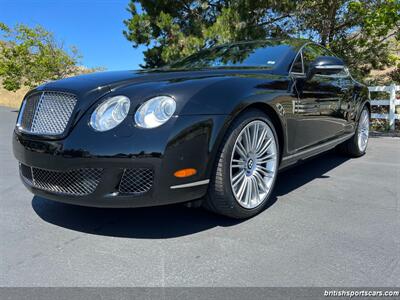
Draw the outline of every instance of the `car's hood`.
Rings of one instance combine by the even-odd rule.
[[[118,71],[100,72],[76,76],[55,81],[48,82],[38,87],[37,90],[56,90],[68,91],[75,94],[80,98],[84,98],[90,94],[97,94],[101,91],[100,93],[104,93],[111,90],[129,85],[154,82],[154,83],[166,81],[179,81],[197,79],[203,79],[209,77],[225,77],[240,73],[250,73],[259,72],[259,70],[254,69],[250,70],[220,69],[207,69],[209,70],[187,71],[182,70],[168,71],[159,70],[151,71],[140,70],[136,71]]]
[[[76,76],[55,81],[51,81],[42,85],[37,89],[54,90],[62,90],[71,92],[83,96],[89,93],[101,90],[105,91],[128,85],[145,83],[150,82],[154,82],[167,81],[177,79],[187,79],[202,76],[202,77],[222,75],[227,72],[210,70],[212,71],[114,71],[94,73]]]
[[[48,90],[60,90],[60,89],[72,92],[76,94],[85,94],[97,90],[109,90],[113,87],[117,85],[126,84],[132,83],[136,81],[141,81],[149,79],[145,72],[139,71],[111,71],[109,72],[101,72],[82,75],[67,78],[55,81],[51,81],[46,83],[39,87]]]
[[[46,90],[70,92],[78,96],[79,101],[75,116],[79,119],[85,112],[101,98],[109,94],[111,95],[120,93],[129,96],[132,102],[132,107],[136,107],[140,102],[158,94],[170,94],[174,96],[177,101],[177,112],[182,112],[186,114],[225,113],[222,109],[227,105],[220,105],[215,110],[216,104],[210,97],[210,93],[214,93],[211,87],[216,89],[223,84],[223,89],[227,98],[232,98],[237,96],[237,90],[238,86],[244,86],[245,78],[249,81],[253,78],[262,79],[262,83],[268,88],[268,81],[273,82],[280,76],[276,74],[269,74],[267,70],[248,69],[244,70],[236,69],[208,69],[210,70],[185,71],[181,70],[169,71],[120,71],[95,73],[77,76],[56,81],[48,82],[38,87],[35,91],[41,91]],[[225,83],[227,79],[231,79],[230,83],[228,88]],[[207,86],[209,94],[204,95],[204,91]],[[214,91],[220,94],[221,89]],[[187,104],[190,99],[190,108]]]

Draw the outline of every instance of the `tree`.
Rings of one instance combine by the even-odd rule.
[[[311,0],[309,1],[303,1],[299,10],[295,15],[305,36],[330,48],[345,59],[347,63],[354,73],[360,77],[364,77],[373,69],[381,69],[387,66],[394,65],[399,58],[392,55],[397,48],[393,40],[400,40],[400,2],[397,0],[365,0],[351,1],[343,0],[327,1],[329,0],[319,1]]]
[[[203,48],[227,42],[250,39],[257,39],[261,37],[280,35],[281,28],[284,24],[280,21],[288,12],[288,8],[293,8],[292,1],[283,0],[279,1],[268,0],[252,1],[241,1],[211,0],[207,1],[163,0],[157,1],[145,0],[139,1],[131,0],[128,9],[133,17],[124,21],[127,28],[123,33],[128,40],[132,42],[134,47],[145,44],[149,48],[144,52],[145,60],[143,67],[158,67],[172,61],[188,55]],[[139,6],[142,12],[137,11]]]
[[[4,88],[11,91],[15,91],[24,86],[33,87],[48,80],[54,80],[63,78],[77,71],[77,63],[81,57],[75,47],[65,48],[63,44],[57,42],[52,33],[39,26],[32,28],[21,24],[12,29],[0,22],[0,78]]]
[[[203,48],[229,42],[276,37],[297,37],[309,39],[327,46],[344,58],[354,73],[364,76],[373,68],[381,68],[394,62],[389,41],[393,39],[400,39],[400,2],[396,0],[320,0],[284,1],[262,0],[258,1],[244,0],[162,0],[158,1],[146,0],[131,0],[128,9],[132,17],[124,22],[127,29],[123,33],[135,48],[142,44],[148,47],[144,54],[145,68],[159,67],[165,64],[188,55]]]

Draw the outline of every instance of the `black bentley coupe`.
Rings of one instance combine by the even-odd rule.
[[[328,50],[310,41],[292,39],[243,42],[209,48],[163,68],[151,70],[107,72],[79,76],[46,83],[29,92],[23,100],[13,137],[13,151],[20,164],[20,174],[23,182],[34,194],[58,201],[80,205],[102,207],[137,207],[161,205],[173,203],[200,203],[214,212],[235,218],[246,218],[257,214],[267,205],[279,171],[295,163],[335,147],[350,156],[357,157],[365,153],[368,140],[370,109],[367,88],[353,79],[343,61]]]

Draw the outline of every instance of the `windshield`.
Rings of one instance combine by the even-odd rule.
[[[250,68],[259,67],[271,69],[275,68],[288,54],[291,50],[292,46],[285,44],[281,44],[275,41],[264,41],[262,42],[256,42],[219,46],[203,50],[179,61],[169,65],[165,68],[177,69],[200,68]]]

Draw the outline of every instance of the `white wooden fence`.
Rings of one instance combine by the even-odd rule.
[[[400,91],[400,87],[393,84],[389,86],[373,86],[369,87],[369,92],[385,92],[389,93],[389,99],[379,100],[371,100],[371,106],[389,106],[389,114],[384,114],[372,113],[371,118],[381,119],[385,119],[389,121],[390,126],[390,130],[395,130],[395,119],[400,120],[400,114],[396,114],[396,105],[400,105],[400,100],[396,100],[396,91]]]

